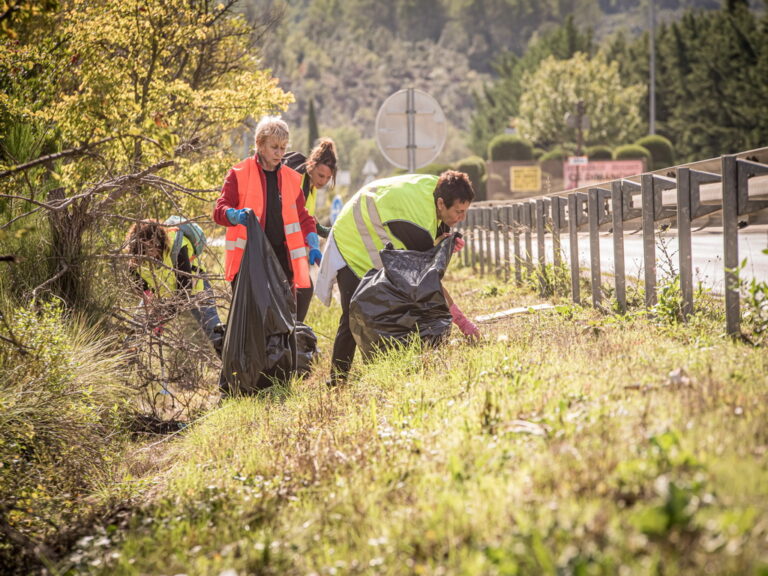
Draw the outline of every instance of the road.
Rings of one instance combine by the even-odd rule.
[[[719,229],[710,229],[692,233],[692,249],[694,272],[694,285],[701,283],[702,287],[722,294],[724,280],[723,255],[723,237]],[[754,278],[763,282],[768,282],[768,255],[761,252],[768,247],[768,228],[761,226],[754,229],[747,228],[739,232],[739,261],[747,260],[747,265],[742,273],[742,277],[748,279]],[[670,272],[666,262],[671,259],[675,272],[679,272],[677,239],[674,228],[664,233],[662,242],[656,241],[657,275],[660,279]],[[642,233],[626,234],[624,243],[625,257],[625,270],[628,277],[643,278],[643,254]],[[605,281],[609,280],[608,276],[614,272],[613,241],[611,234],[602,232],[600,239],[601,268]],[[590,254],[589,235],[582,233],[579,237],[579,252],[580,268],[588,270],[590,265]],[[561,237],[561,250],[564,256],[564,261],[569,262],[570,248],[567,233]],[[546,239],[546,262],[552,262],[551,236]],[[537,246],[534,238],[533,247],[533,259],[537,262]],[[666,246],[662,251],[661,245]]]

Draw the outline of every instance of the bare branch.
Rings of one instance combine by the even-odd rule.
[[[37,158],[37,159],[21,164],[0,173],[0,179],[7,177],[18,172],[24,171],[44,163],[61,159],[66,157],[82,155],[92,148],[118,138],[118,136],[112,136],[96,142],[90,143],[78,148],[74,148]]]
[[[36,301],[38,291],[60,278],[69,270],[69,265],[63,262],[63,267],[52,277],[47,280],[35,288],[32,292],[32,299]]]

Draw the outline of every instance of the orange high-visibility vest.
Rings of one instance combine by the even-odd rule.
[[[311,287],[306,245],[299,218],[297,204],[298,196],[302,194],[301,185],[301,176],[290,168],[281,165],[280,170],[282,209],[285,235],[293,274],[293,288],[307,288]],[[261,223],[265,208],[265,195],[255,158],[251,157],[234,166],[238,185],[238,210],[247,207],[252,209]],[[239,270],[247,239],[246,227],[242,225],[227,227],[226,239],[225,277],[227,281],[232,281]]]

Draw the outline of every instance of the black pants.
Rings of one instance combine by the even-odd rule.
[[[297,289],[296,298],[297,311],[296,316],[297,321],[303,323],[306,317],[314,291],[313,283],[310,280],[311,284],[309,288],[301,288]]]
[[[349,267],[345,266],[337,272],[337,282],[340,294],[342,313],[334,342],[331,364],[331,382],[335,384],[345,380],[350,369],[356,350],[356,344],[351,332],[349,324],[349,311],[351,299],[361,280],[354,273]]]

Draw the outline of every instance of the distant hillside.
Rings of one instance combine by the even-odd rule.
[[[474,104],[473,94],[493,78],[493,61],[501,51],[510,51],[520,56],[532,40],[560,25],[567,16],[573,14],[576,26],[584,30],[592,30],[598,43],[620,29],[633,36],[647,30],[649,9],[645,1],[638,7],[636,0],[395,0],[388,2],[374,0],[293,0],[284,4],[251,0],[247,4],[250,18],[263,19],[268,10],[283,6],[284,14],[278,25],[266,34],[263,56],[264,64],[274,70],[283,87],[294,93],[296,100],[285,116],[295,132],[297,147],[302,147],[310,99],[314,99],[321,131],[326,133],[343,128],[353,129],[360,138],[372,138],[376,111],[385,98],[397,90],[411,86],[433,93],[443,107],[456,133],[448,145],[449,162],[467,151],[464,142]],[[679,18],[683,11],[691,9],[712,10],[720,7],[718,0],[657,0],[657,18],[659,24]]]

